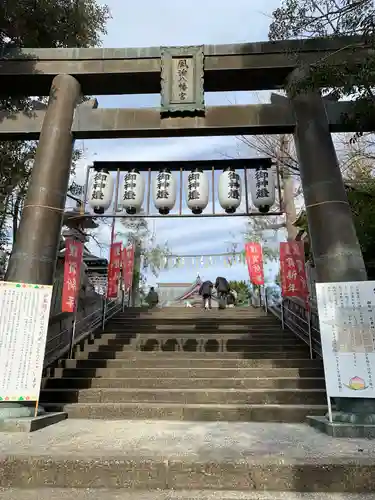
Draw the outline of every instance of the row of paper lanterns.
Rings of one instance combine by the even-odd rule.
[[[249,170],[249,187],[253,205],[262,213],[266,213],[275,202],[276,180],[276,172],[275,167],[253,169]],[[133,169],[125,174],[122,184],[119,188],[118,205],[130,215],[134,215],[140,211],[143,203],[145,191],[145,180],[137,169]],[[88,202],[91,208],[99,215],[104,213],[111,206],[114,190],[114,179],[108,170],[95,171],[89,184],[88,197]],[[177,181],[169,169],[166,168],[158,172],[152,183],[152,189],[153,203],[160,214],[167,215],[175,206],[177,194]],[[242,200],[242,184],[240,176],[229,166],[220,175],[218,185],[218,199],[221,206],[228,214],[234,213],[240,205]],[[196,215],[200,215],[209,203],[209,182],[207,174],[203,170],[196,168],[189,173],[186,189],[186,199],[188,208]]]

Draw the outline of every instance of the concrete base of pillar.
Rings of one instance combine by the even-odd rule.
[[[30,403],[8,402],[0,402],[0,422],[5,419],[22,418],[29,418],[34,417],[35,413],[35,402]],[[39,406],[37,415],[39,416],[45,414],[45,409],[41,406]]]
[[[375,424],[361,424],[346,422],[334,422],[330,423],[327,416],[317,417],[319,416],[307,417],[307,423],[315,429],[332,437],[343,438],[362,438],[375,440]]]
[[[36,431],[65,420],[67,417],[67,413],[61,412],[56,413],[46,413],[39,415],[35,417],[5,418],[0,420],[0,432],[10,432],[8,433],[20,432],[27,433]]]

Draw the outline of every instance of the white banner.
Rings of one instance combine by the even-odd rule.
[[[22,284],[7,282],[0,282],[0,401],[38,401],[39,397],[44,358],[52,294],[52,286]]]
[[[363,282],[327,283],[316,283],[316,288],[320,329],[327,393],[329,397],[350,397],[375,398],[374,382],[375,370],[375,282],[367,281]]]

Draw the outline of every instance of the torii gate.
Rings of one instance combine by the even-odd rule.
[[[0,139],[40,139],[26,201],[6,277],[10,281],[51,285],[53,280],[70,169],[73,139],[90,138],[164,137],[280,133],[294,133],[317,276],[319,282],[360,281],[367,279],[364,262],[354,226],[331,134],[351,130],[341,121],[341,113],[351,109],[351,103],[325,103],[317,90],[289,96],[288,102],[261,105],[204,107],[204,91],[270,90],[282,88],[287,81],[300,78],[300,66],[313,64],[321,58],[330,58],[338,67],[352,58],[360,63],[367,51],[358,38],[345,38],[239,44],[233,45],[121,49],[25,49],[3,52],[0,58],[1,97],[28,95],[50,95],[48,110],[0,116]],[[81,95],[157,93],[161,91],[161,105],[159,109],[91,109],[90,104],[76,107]],[[338,408],[355,421],[363,421],[364,415],[375,414],[375,400],[341,399]]]

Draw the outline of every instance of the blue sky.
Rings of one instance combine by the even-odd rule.
[[[103,47],[140,47],[168,45],[215,44],[238,43],[266,40],[271,12],[280,5],[280,0],[268,0],[264,3],[257,0],[233,0],[229,3],[210,0],[190,0],[186,2],[169,0],[126,2],[122,0],[105,0],[112,12],[112,18],[108,24],[108,33],[103,39]],[[202,138],[99,140],[79,141],[78,146],[85,148],[85,156],[77,171],[78,181],[84,181],[84,166],[95,160],[137,160],[210,159],[226,157],[249,157],[257,155],[247,148],[235,137]],[[246,218],[238,217],[226,218],[149,220],[150,227],[154,229],[157,243],[167,242],[173,254],[206,254],[226,251],[231,240],[243,244],[243,234],[246,228]],[[100,108],[135,107],[159,107],[160,95],[133,95],[129,96],[97,96]],[[268,93],[237,92],[233,93],[206,93],[206,105],[224,105],[230,103],[244,104],[268,101]],[[225,275],[232,279],[248,279],[247,267],[240,265],[229,268],[218,265],[199,270],[201,277],[214,279],[218,275]],[[198,269],[180,268],[159,274],[158,278],[150,277],[150,282],[189,282],[195,279]],[[109,229],[103,226],[99,233],[99,240],[109,242]],[[276,268],[272,265],[267,274],[272,275]],[[98,252],[96,245],[92,244],[91,250]]]

